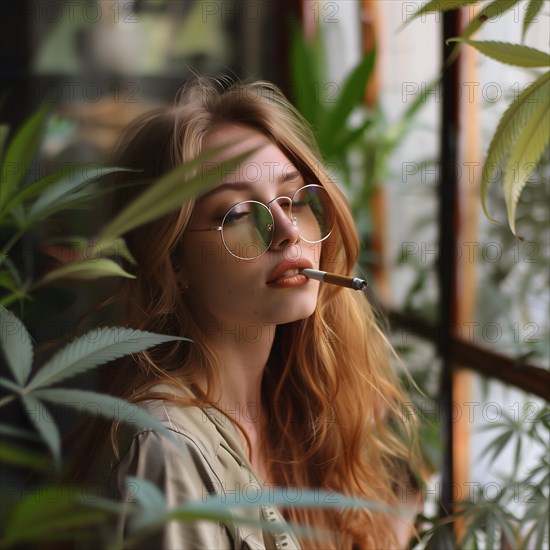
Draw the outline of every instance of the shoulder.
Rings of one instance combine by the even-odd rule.
[[[136,422],[131,422],[121,427],[117,438],[120,456],[124,456],[132,446],[143,454],[150,454],[160,460],[164,460],[168,457],[181,457],[182,453],[189,458],[189,453],[194,462],[201,461],[209,464],[215,471],[239,468],[243,467],[248,461],[238,430],[230,419],[219,411],[211,407],[201,407],[190,404],[191,392],[179,389],[168,385],[157,385],[151,391],[152,399],[140,402],[137,406],[143,409],[156,419],[173,437],[167,437],[154,429],[139,427]]]
[[[204,502],[208,495],[215,494],[225,502],[245,502],[252,496],[256,499],[262,495],[262,489],[246,456],[240,436],[230,419],[214,408],[186,405],[186,397],[170,386],[158,386],[153,389],[155,398],[139,404],[170,432],[173,437],[168,437],[150,428],[126,427],[119,435],[120,458],[111,472],[110,485],[115,487],[117,492],[116,498],[128,498],[127,476],[143,478],[153,483],[164,493],[167,506],[172,507],[185,502]],[[271,547],[272,536],[259,528],[231,521],[223,524],[232,541],[246,541],[250,548]],[[267,518],[260,508],[247,506],[230,510],[233,517],[256,522],[260,519],[274,521],[271,517]],[[206,534],[199,540],[209,540],[209,544],[195,544],[196,548],[223,547],[218,543],[214,544],[210,538],[212,529],[207,529]],[[269,507],[270,511],[273,516],[278,514]],[[185,537],[190,540],[187,531]]]

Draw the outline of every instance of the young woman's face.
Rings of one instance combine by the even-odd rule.
[[[207,136],[202,147],[206,149],[229,143],[235,144],[220,156],[219,161],[255,147],[260,147],[232,172],[226,174],[222,182],[199,200],[188,232],[184,235],[180,263],[182,279],[189,283],[186,299],[206,332],[223,329],[218,323],[226,324],[233,330],[240,330],[252,338],[271,325],[291,322],[311,316],[316,306],[319,283],[298,273],[298,269],[319,267],[322,242],[310,243],[301,239],[300,230],[288,217],[288,199],[272,200],[278,197],[292,197],[297,190],[308,184],[287,157],[263,134],[244,126],[224,124],[215,127]],[[274,223],[270,235],[272,241],[265,253],[255,259],[241,259],[231,254],[224,245],[221,231],[201,231],[210,228],[220,227],[228,211],[240,202],[250,200],[269,205]],[[224,231],[225,242],[239,255],[250,254],[244,247],[257,237],[254,223],[249,223],[255,206],[261,211],[254,218],[265,216],[267,212],[253,203],[236,207],[225,220]],[[269,226],[269,220],[262,219],[263,227]],[[229,237],[236,240],[228,243]]]

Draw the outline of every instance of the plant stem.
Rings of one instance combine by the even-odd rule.
[[[4,247],[0,253],[0,267],[3,263],[6,258],[9,251],[24,233],[26,229],[21,227],[12,237]]]
[[[14,395],[9,395],[1,399],[0,400],[0,407],[4,406],[5,405],[14,400],[15,400],[16,396]]]

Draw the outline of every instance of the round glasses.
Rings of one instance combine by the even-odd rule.
[[[254,200],[242,201],[230,208],[223,218],[221,226],[204,229],[188,229],[188,231],[220,231],[223,244],[229,253],[239,259],[248,260],[257,258],[266,252],[272,244],[274,236],[274,220],[270,205],[277,202],[288,218],[299,230],[300,238],[309,243],[316,243],[325,240],[331,233],[335,223],[334,206],[326,190],[321,185],[311,184],[298,189],[291,197],[281,196],[272,200],[267,205]]]

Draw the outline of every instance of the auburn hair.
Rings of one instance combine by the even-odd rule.
[[[390,506],[402,504],[399,492],[409,481],[409,465],[417,461],[414,440],[414,423],[402,414],[407,399],[394,366],[394,351],[377,323],[376,315],[364,294],[329,285],[320,285],[316,310],[309,318],[278,326],[262,383],[262,395],[269,428],[263,443],[269,475],[278,485],[335,491]],[[307,123],[276,86],[268,82],[231,83],[197,77],[182,89],[173,105],[145,115],[132,124],[121,139],[116,155],[116,164],[140,171],[116,173],[117,183],[126,184],[137,176],[152,180],[200,155],[204,136],[217,124],[232,123],[250,127],[266,135],[289,159],[307,180],[324,186],[335,204],[336,220],[334,230],[322,246],[320,269],[347,275],[353,274],[360,247],[353,215],[341,190],[325,168],[312,132]],[[134,355],[115,370],[110,391],[135,403],[154,396],[174,400],[175,396],[150,393],[158,383],[194,387],[199,375],[206,378],[208,390],[181,405],[216,406],[211,397],[224,363],[211,348],[186,303],[186,294],[179,292],[173,267],[196,202],[191,199],[175,212],[126,234],[128,248],[137,261],[136,280],[125,280],[119,294],[126,305],[126,325],[154,332],[186,336],[193,340],[166,344]],[[325,528],[335,533],[327,548],[390,548],[398,545],[390,514],[364,509],[288,508],[283,511],[288,519],[311,528]],[[302,537],[303,548],[317,548],[319,541]],[[129,196],[126,186],[119,195],[119,209]]]

